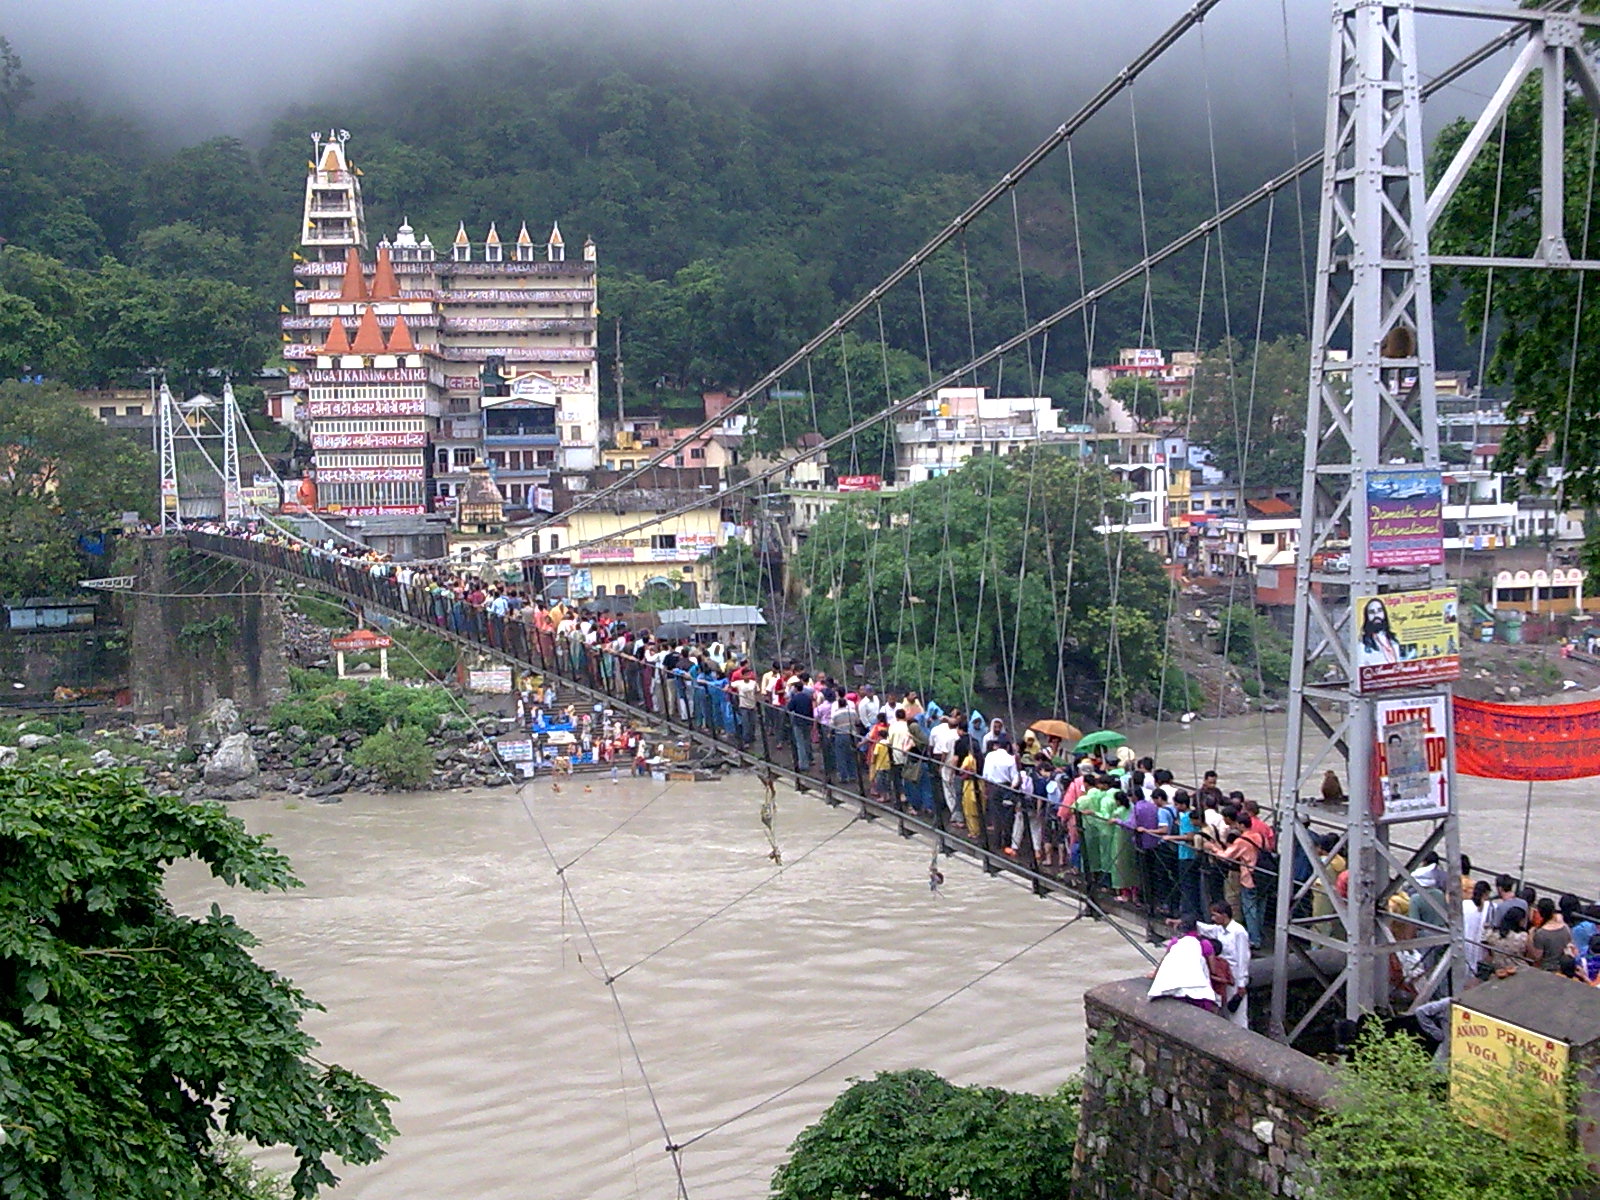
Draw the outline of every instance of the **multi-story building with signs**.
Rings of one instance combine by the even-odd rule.
[[[588,471],[598,464],[599,430],[596,364],[596,248],[586,240],[580,258],[569,260],[558,226],[537,246],[524,223],[515,241],[503,244],[493,223],[481,242],[472,242],[463,224],[443,252],[406,223],[379,242],[373,262],[363,261],[367,240],[357,176],[347,161],[342,134],[317,141],[317,156],[308,173],[302,260],[296,263],[295,308],[282,322],[291,339],[284,356],[301,368],[290,376],[300,415],[310,424],[321,507],[404,512],[452,506],[479,457],[487,462],[510,507],[532,506],[536,487],[548,485],[553,470]],[[363,338],[364,320],[377,332],[383,354],[370,333]],[[404,330],[400,348],[393,344],[396,330]]]

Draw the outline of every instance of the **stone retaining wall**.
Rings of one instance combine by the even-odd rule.
[[[1093,1200],[1192,1200],[1226,1196],[1228,1200],[1301,1195],[1304,1135],[1328,1107],[1332,1075],[1321,1062],[1178,1000],[1147,1001],[1148,981],[1139,979],[1102,985],[1085,994],[1089,1043],[1081,1124],[1074,1165],[1076,1195]]]

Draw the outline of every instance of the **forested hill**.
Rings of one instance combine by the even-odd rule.
[[[351,83],[339,103],[277,114],[263,146],[225,137],[174,150],[127,118],[78,103],[46,105],[29,94],[26,63],[9,58],[0,85],[0,309],[0,373],[37,371],[85,384],[121,381],[152,364],[189,378],[213,366],[243,373],[271,359],[279,344],[273,320],[288,290],[311,129],[348,128],[374,240],[407,218],[441,245],[463,220],[477,241],[493,219],[507,238],[524,218],[540,242],[555,219],[572,246],[593,235],[601,258],[602,352],[609,353],[612,320],[622,320],[631,388],[652,393],[744,384],[792,349],[954,215],[1056,123],[1007,106],[1002,85],[930,105],[899,97],[890,84],[802,73],[735,83],[577,46],[504,51],[480,63],[406,63]],[[1159,111],[1143,122],[1142,162],[1148,233],[1142,231],[1126,112],[1077,147],[1073,180],[1061,155],[1017,193],[1029,312],[1037,315],[1078,295],[1080,252],[1091,284],[1212,211],[1209,157],[1193,112],[1177,127]],[[1141,337],[1181,349],[1193,338],[1199,258],[1155,281],[1152,312],[1141,317],[1141,288],[1130,288],[1100,309],[1097,345],[1104,351]],[[1021,309],[1010,204],[967,236],[978,347],[1016,330]],[[969,344],[961,256],[953,253],[925,277],[934,357],[958,362]],[[1298,245],[1278,244],[1269,267],[1268,336],[1296,331],[1305,317]],[[1228,243],[1235,309],[1254,316],[1262,257],[1260,214]],[[1224,201],[1282,166],[1224,127],[1218,149]],[[915,295],[884,307],[889,339],[922,357],[921,317]],[[1224,310],[1214,297],[1205,313],[1206,342],[1220,341]],[[1082,354],[1058,347],[1051,358],[1081,368]],[[1084,234],[1075,238],[1073,183]]]

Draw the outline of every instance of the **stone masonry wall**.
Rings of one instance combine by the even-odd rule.
[[[130,634],[130,684],[133,710],[141,719],[159,719],[169,714],[180,723],[190,722],[221,698],[230,698],[245,712],[260,712],[281,696],[287,685],[281,602],[269,580],[252,574],[247,567],[191,555],[186,546],[151,539],[140,547],[137,591],[130,601],[127,623]]]
[[[1232,1200],[1301,1195],[1304,1135],[1329,1106],[1330,1072],[1319,1061],[1178,1000],[1147,1001],[1148,981],[1137,979],[1102,985],[1085,994],[1089,1043],[1081,1121],[1074,1166],[1075,1191],[1086,1200],[1197,1200],[1218,1196]]]

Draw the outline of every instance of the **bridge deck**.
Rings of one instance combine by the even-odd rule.
[[[1087,889],[942,828],[918,815],[868,795],[860,771],[853,785],[834,778],[826,769],[800,770],[797,763],[781,761],[770,739],[766,721],[757,720],[763,744],[747,748],[720,732],[650,710],[624,696],[621,671],[602,669],[591,659],[582,679],[556,661],[555,649],[521,622],[501,619],[464,605],[450,605],[442,612],[417,588],[410,595],[391,577],[374,575],[363,566],[315,550],[190,531],[187,544],[197,552],[249,562],[260,571],[336,594],[363,608],[435,634],[466,648],[539,673],[628,715],[642,725],[662,728],[757,770],[766,782],[785,781],[799,792],[815,794],[830,806],[857,806],[864,820],[892,819],[903,838],[926,840],[933,852],[970,858],[986,872],[1026,885],[1039,896],[1078,903],[1081,914],[1106,920],[1148,959],[1154,960],[1145,943],[1162,940],[1163,934],[1143,910],[1123,903],[1095,889]]]

